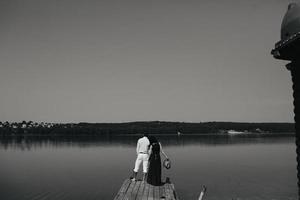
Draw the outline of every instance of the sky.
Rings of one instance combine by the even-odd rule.
[[[219,121],[254,122],[293,122],[292,85],[290,74],[285,67],[286,62],[274,59],[270,53],[276,42],[280,40],[280,24],[290,2],[286,0],[171,0],[43,0],[0,0],[0,121],[20,121],[25,120],[53,122],[111,122],[150,121],[154,120],[192,122]]]

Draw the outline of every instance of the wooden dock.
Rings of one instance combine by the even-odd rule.
[[[175,189],[174,184],[170,183],[166,183],[161,186],[154,186],[140,180],[134,181],[129,180],[131,179],[126,179],[114,199],[115,200],[178,200]]]

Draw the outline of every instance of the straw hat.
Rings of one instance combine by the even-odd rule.
[[[163,165],[166,169],[170,169],[171,167],[171,162],[168,158],[163,161]]]

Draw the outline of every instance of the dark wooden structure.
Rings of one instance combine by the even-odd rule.
[[[166,183],[161,186],[155,186],[151,185],[146,182],[140,180],[136,181],[133,181],[129,179],[126,179],[122,185],[119,191],[115,197],[114,200],[178,200],[178,197],[175,190],[174,184],[170,183]]]
[[[291,62],[285,66],[290,70],[292,78],[293,86],[294,108],[294,113],[295,127],[296,132],[295,134],[296,140],[297,164],[297,168],[298,174],[297,172],[298,182],[298,197],[300,200],[300,138],[300,124],[299,120],[300,114],[299,116],[300,106],[300,68],[300,5],[295,3],[291,3],[288,7],[288,9],[283,19],[281,27],[281,40],[275,44],[275,48],[272,50],[271,54],[277,59],[286,60]]]

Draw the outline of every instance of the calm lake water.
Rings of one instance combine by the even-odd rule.
[[[135,151],[137,136],[113,136],[115,137],[95,138],[80,137],[74,138],[57,137],[53,138],[36,138],[0,139],[0,200],[36,200],[40,199],[63,200],[111,200],[119,189],[123,181],[131,175],[132,170],[136,156]],[[169,170],[163,169],[163,177],[169,177],[174,184],[181,200],[196,200],[203,184],[208,188],[206,200],[223,200],[240,199],[263,200],[267,199],[280,200],[298,199],[297,193],[296,162],[296,148],[293,137],[265,137],[193,136],[184,136],[176,137],[158,136],[165,150],[172,161],[172,168]]]

